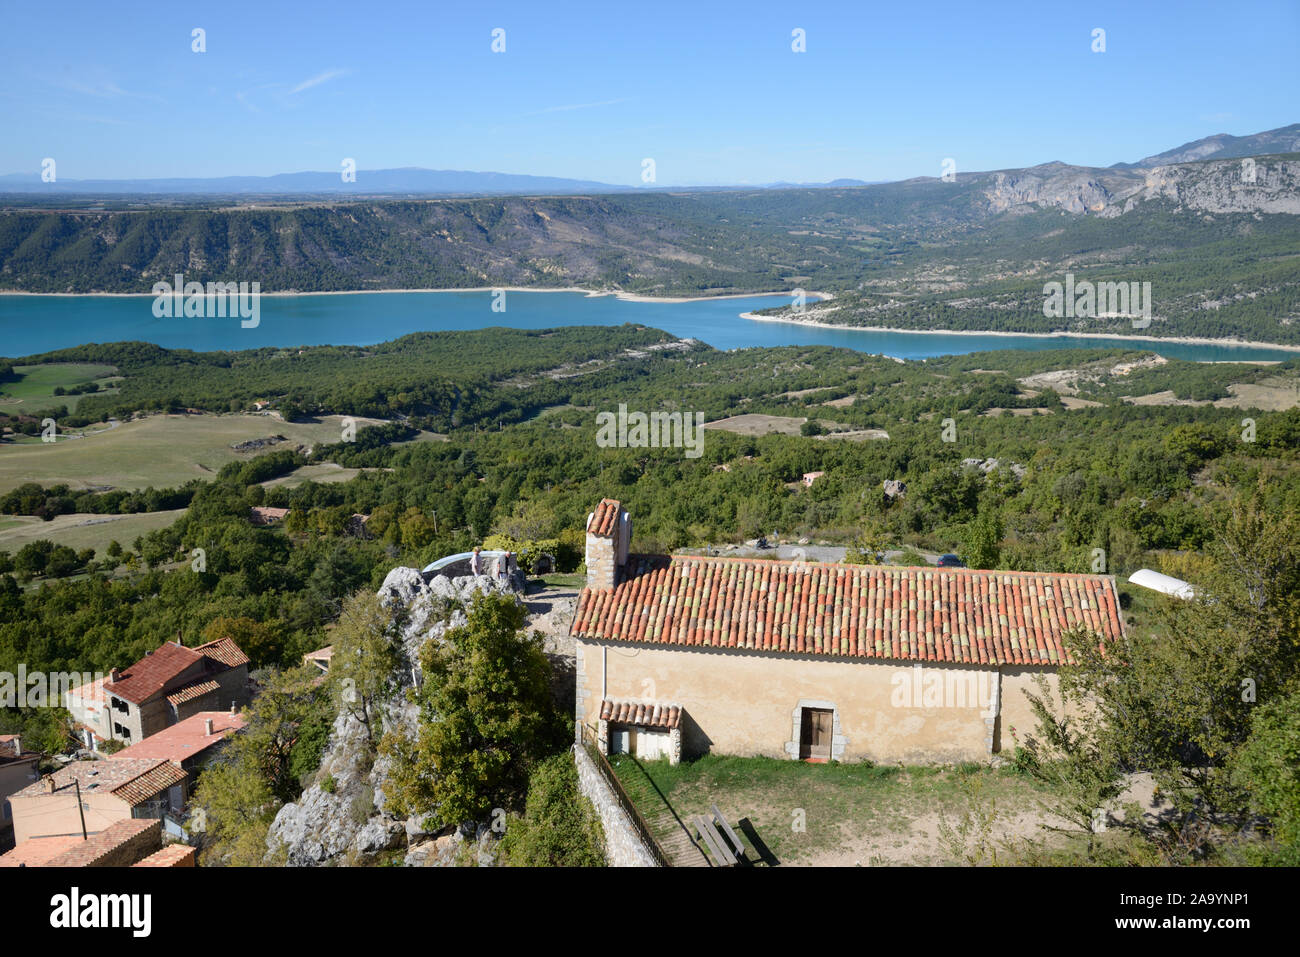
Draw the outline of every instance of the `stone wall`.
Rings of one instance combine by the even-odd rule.
[[[578,774],[580,791],[594,806],[600,818],[604,833],[606,858],[609,866],[658,867],[654,857],[644,844],[637,829],[620,804],[616,795],[583,746],[575,743],[573,750]]]

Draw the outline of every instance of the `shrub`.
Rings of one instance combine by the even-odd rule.
[[[541,762],[530,777],[524,816],[510,821],[501,845],[502,859],[510,866],[540,867],[549,866],[605,866],[603,830],[593,805],[579,792],[577,771],[572,755],[567,751]]]

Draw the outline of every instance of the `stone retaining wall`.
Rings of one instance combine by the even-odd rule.
[[[604,833],[606,858],[609,866],[655,867],[657,863],[600,770],[593,762],[582,744],[574,744],[573,751],[578,774],[580,791],[594,806],[600,818]]]

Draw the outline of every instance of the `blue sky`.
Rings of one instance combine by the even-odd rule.
[[[0,7],[0,173],[39,171],[43,157],[56,158],[59,179],[247,175],[338,169],[343,157],[354,157],[360,170],[409,166],[527,173],[638,184],[644,157],[655,159],[658,186],[937,175],[946,156],[963,172],[1059,160],[1095,166],[1130,161],[1215,132],[1245,134],[1300,121],[1300,1],[1025,3],[861,2],[835,3],[511,3],[355,2],[77,3],[56,6],[7,0]],[[191,52],[193,27],[206,29],[207,53]],[[793,29],[806,30],[807,53],[791,52]],[[1106,53],[1091,52],[1093,28],[1106,30]],[[491,52],[492,29],[506,30],[506,52]]]

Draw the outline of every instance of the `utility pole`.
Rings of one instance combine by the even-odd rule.
[[[81,799],[79,783],[79,779],[74,779],[75,788],[82,833],[84,841],[88,839],[84,817],[84,810]]]

